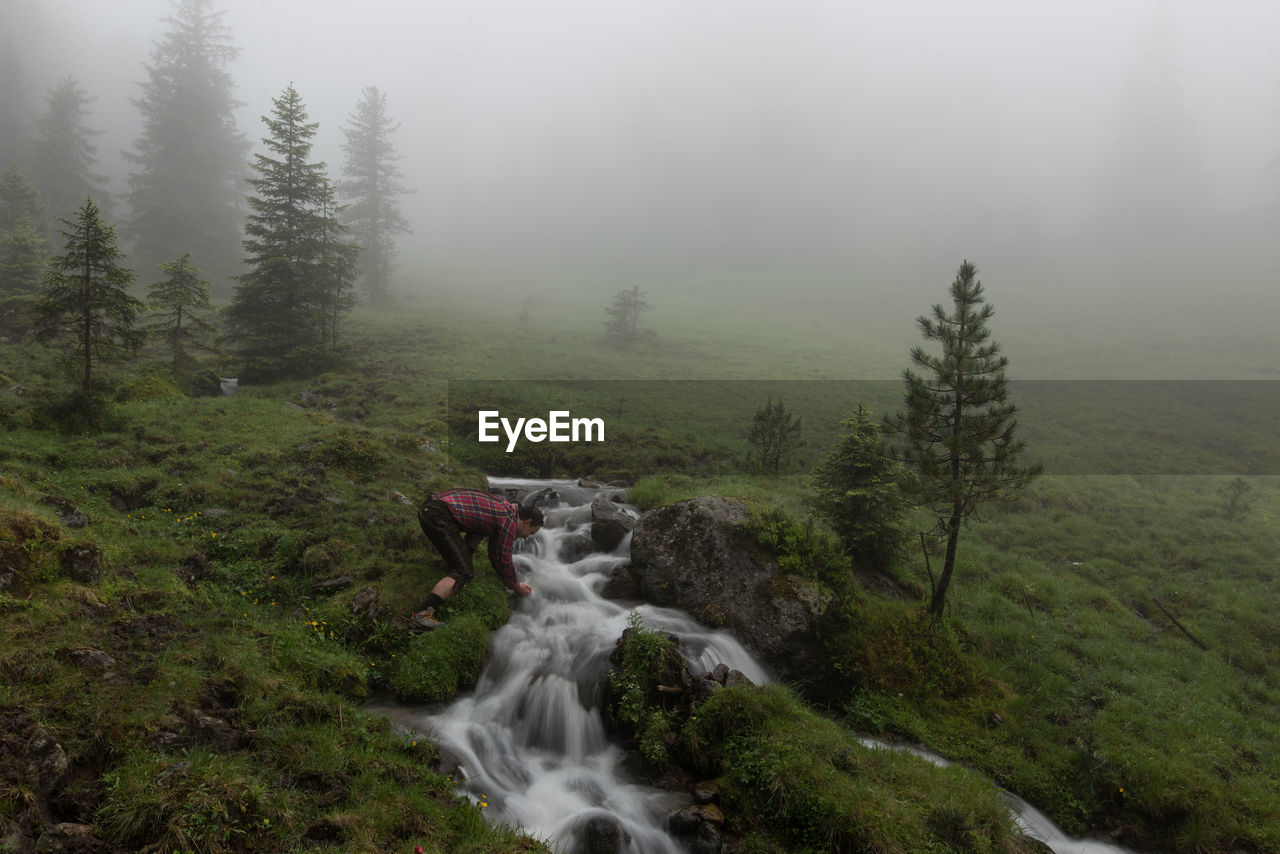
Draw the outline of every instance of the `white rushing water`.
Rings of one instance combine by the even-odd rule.
[[[608,659],[627,624],[632,607],[602,598],[598,592],[614,569],[629,562],[629,535],[613,554],[591,554],[569,563],[558,558],[564,539],[590,529],[590,500],[618,492],[578,487],[573,481],[492,481],[493,488],[530,492],[550,486],[560,497],[560,506],[543,507],[547,523],[538,535],[522,543],[516,559],[521,576],[533,587],[532,595],[514,605],[508,624],[493,634],[484,668],[472,693],[443,708],[373,707],[402,729],[425,733],[461,766],[462,793],[483,804],[490,819],[518,826],[560,851],[573,852],[581,846],[587,824],[606,820],[617,827],[626,852],[676,854],[684,848],[665,831],[666,817],[689,798],[628,781],[622,770],[623,751],[606,737],[601,709]],[[635,609],[648,627],[675,633],[693,663],[709,670],[722,662],[760,683],[769,679],[765,668],[728,632],[709,630],[680,611],[636,603]]]
[[[534,593],[514,606],[508,624],[493,634],[486,662],[472,693],[438,709],[374,704],[369,710],[388,716],[399,731],[426,734],[459,766],[459,793],[483,805],[489,819],[519,827],[566,854],[582,850],[588,825],[602,822],[617,829],[622,851],[637,854],[679,854],[685,848],[665,831],[667,815],[690,801],[687,796],[631,782],[622,770],[624,752],[606,737],[601,708],[609,657],[635,609],[648,627],[674,633],[693,665],[709,671],[722,662],[759,684],[769,681],[769,672],[731,634],[702,626],[683,612],[640,603],[623,604],[603,598],[599,592],[614,569],[629,562],[630,535],[610,554],[592,553],[570,563],[559,558],[565,540],[590,530],[590,502],[600,494],[614,496],[618,490],[585,488],[572,481],[491,480],[494,490],[514,490],[527,497],[550,487],[558,497],[557,505],[542,505],[548,522],[537,536],[518,543],[517,568]],[[1071,840],[1038,811],[1011,795],[1006,797],[1023,832],[1048,844],[1058,854],[1131,854],[1128,850],[1096,840]],[[928,761],[946,761],[917,750]],[[868,739],[868,746],[886,746]]]

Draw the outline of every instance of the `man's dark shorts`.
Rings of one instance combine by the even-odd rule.
[[[437,498],[426,499],[417,512],[422,530],[442,556],[448,569],[447,576],[455,580],[455,593],[474,578],[471,552],[464,539],[466,533],[449,510],[447,503]]]

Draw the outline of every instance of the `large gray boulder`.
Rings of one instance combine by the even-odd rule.
[[[630,574],[639,597],[655,604],[677,607],[710,625],[724,627],[761,658],[780,680],[792,684],[812,699],[822,701],[847,692],[820,647],[817,627],[830,595],[812,581],[782,575],[768,553],[759,547],[749,526],[747,508],[742,502],[706,495],[644,513],[632,531]]]

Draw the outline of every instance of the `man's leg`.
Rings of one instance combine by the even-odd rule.
[[[435,609],[473,577],[471,550],[468,546],[469,533],[464,540],[464,533],[444,502],[437,499],[430,499],[419,508],[418,516],[421,528],[443,558],[448,569],[448,574],[439,580],[415,616],[415,622],[425,627],[437,622],[434,617]],[[417,617],[425,612],[428,617],[424,620]]]

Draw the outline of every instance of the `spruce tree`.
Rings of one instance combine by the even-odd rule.
[[[0,49],[0,169],[27,165],[31,151],[32,117],[29,82],[26,71],[12,37]]]
[[[4,233],[12,229],[19,220],[24,219],[38,222],[42,215],[38,192],[23,173],[15,166],[10,166],[0,174],[0,233]]]
[[[199,270],[193,265],[190,253],[186,253],[181,259],[160,265],[167,278],[148,286],[148,301],[155,318],[145,327],[160,338],[171,351],[173,374],[180,375],[188,368],[189,351],[214,330],[209,318],[214,309],[210,296],[210,283],[202,279]]]
[[[1016,407],[1009,400],[1005,369],[1008,362],[986,326],[995,309],[984,300],[984,290],[974,265],[965,260],[948,291],[953,301],[950,314],[940,303],[934,306],[931,315],[916,319],[924,340],[941,344],[941,355],[933,355],[918,345],[911,350],[911,360],[923,373],[903,371],[905,408],[888,421],[888,428],[903,437],[902,458],[918,477],[911,496],[916,505],[929,508],[938,518],[937,530],[946,541],[945,565],[932,593],[929,610],[935,617],[942,614],[955,566],[960,531],[984,503],[1000,497],[1005,491],[1025,485],[1040,469],[1015,465],[1026,444],[1016,437]]]
[[[49,246],[41,224],[42,214],[36,190],[16,167],[12,166],[0,174],[0,295],[32,293],[38,290],[49,253]]]
[[[801,429],[801,419],[795,416],[779,399],[776,403],[770,398],[765,405],[755,412],[747,440],[754,450],[753,462],[760,470],[775,475],[781,473],[784,463],[800,445]]]
[[[268,152],[255,155],[253,189],[243,245],[249,270],[240,276],[234,297],[226,312],[231,341],[244,361],[241,379],[251,381],[267,378],[314,373],[332,362],[335,355],[336,316],[349,307],[350,273],[341,266],[350,260],[350,251],[341,248],[344,229],[336,219],[333,190],[324,162],[311,162],[312,139],[319,124],[310,122],[298,92],[291,85],[274,101],[271,115],[262,117],[271,135],[263,140]]]
[[[621,290],[615,294],[612,303],[604,310],[609,319],[606,323],[606,333],[616,339],[625,343],[635,339],[639,333],[639,315],[651,307],[645,298],[646,294],[637,285],[631,288]]]
[[[95,100],[82,89],[75,78],[68,76],[51,88],[46,95],[46,110],[36,124],[36,144],[31,165],[32,180],[39,192],[47,214],[57,218],[51,222],[51,226],[62,220],[63,216],[77,210],[85,198],[105,196],[106,177],[92,171],[97,159],[97,148],[90,139],[101,131],[90,129],[85,122],[89,105]]]
[[[238,54],[220,12],[214,10],[212,0],[174,0],[166,34],[153,48],[140,95],[134,102],[142,116],[142,132],[125,159],[138,168],[129,177],[130,218],[125,229],[140,269],[153,269],[187,251],[201,260],[218,293],[230,294],[232,278],[239,271],[243,188],[249,143],[236,127],[234,112],[238,106],[227,66]]]
[[[359,274],[359,263],[362,253],[359,247],[347,241],[348,228],[339,221],[337,214],[342,210],[334,201],[335,189],[326,180],[320,203],[319,255],[314,274],[318,301],[318,319],[322,344],[331,354],[339,349],[339,321],[357,302],[355,287]]]
[[[101,209],[88,198],[73,220],[63,219],[64,253],[52,258],[37,309],[39,336],[44,339],[66,339],[79,376],[80,390],[87,399],[94,395],[94,365],[118,354],[135,352],[144,336],[133,326],[144,304],[127,292],[135,277],[122,263],[126,260],[117,245],[115,228],[103,221]]]
[[[0,295],[4,296],[34,293],[39,290],[43,271],[48,259],[48,242],[36,220],[22,216],[0,235]]]
[[[398,197],[410,191],[401,182],[401,174],[395,164],[399,158],[390,137],[400,126],[387,116],[386,95],[373,85],[365,88],[348,127],[344,128],[345,142],[342,147],[347,156],[343,171],[346,180],[339,182],[339,190],[347,205],[342,220],[350,227],[354,243],[360,247],[360,275],[366,297],[372,303],[389,298],[396,235],[410,231],[399,207]]]
[[[886,569],[893,563],[906,541],[907,502],[901,487],[901,465],[893,459],[885,446],[879,426],[868,410],[860,402],[857,410],[842,422],[843,430],[835,444],[814,470],[812,505],[840,539],[847,554],[860,565],[875,569]]]

